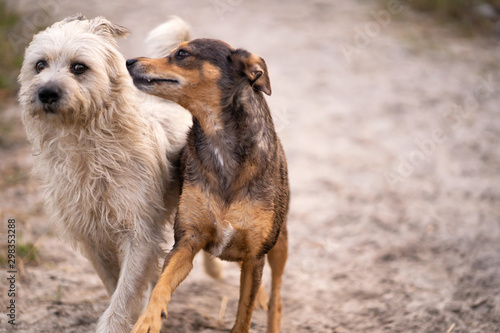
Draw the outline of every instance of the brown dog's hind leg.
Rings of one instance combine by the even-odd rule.
[[[268,254],[268,261],[270,265],[272,273],[272,277],[271,294],[269,304],[268,316],[267,333],[276,333],[280,332],[280,327],[282,308],[281,290],[282,278],[287,259],[288,251],[288,242],[286,224],[284,224],[281,231],[276,244],[270,251]]]
[[[268,310],[268,306],[269,298],[267,293],[263,285],[261,283],[258,293],[256,297],[255,307],[266,311]],[[242,263],[242,262],[239,262],[240,269],[241,271]]]
[[[242,264],[240,288],[240,296],[235,324],[230,333],[245,333],[249,331],[251,322],[251,318],[255,304],[257,294],[261,285],[262,275],[265,259],[264,257],[259,259],[255,258],[248,258],[243,261]]]
[[[167,317],[167,306],[171,298],[172,293],[187,276],[192,269],[194,256],[201,250],[203,244],[182,240],[175,244],[172,250],[167,256],[165,260],[164,269],[152,293],[147,307],[133,328],[132,333],[159,333],[162,325],[162,319]]]
[[[261,285],[257,295],[256,302],[255,306],[258,308],[263,310],[267,312],[268,308],[269,297],[263,285]]]

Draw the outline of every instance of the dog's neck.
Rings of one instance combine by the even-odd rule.
[[[123,135],[128,137],[133,132],[140,131],[144,123],[143,114],[140,110],[141,97],[139,97],[137,91],[126,73],[122,73],[111,87],[109,94],[109,100],[101,107],[101,111],[96,114],[84,124],[80,127],[90,132],[95,128],[102,130],[102,126],[97,126],[91,124],[96,123],[106,124],[105,129],[108,130],[112,129],[114,135]]]
[[[276,154],[276,146],[277,138],[268,106],[262,94],[248,89],[239,92],[220,104],[224,105],[217,109],[207,109],[207,105],[199,104],[197,109],[191,106],[190,110],[193,115],[192,140],[196,157],[200,161],[200,165],[204,170],[203,174],[210,174],[210,179],[215,179],[223,192],[231,192],[229,187],[245,187],[252,178],[264,173]]]

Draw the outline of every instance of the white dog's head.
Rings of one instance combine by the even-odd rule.
[[[125,28],[111,23],[103,17],[88,20],[80,15],[66,18],[34,36],[33,40],[27,48],[19,79],[21,85],[19,100],[24,110],[24,117],[33,117],[43,120],[67,123],[86,122],[100,112],[104,112],[112,101],[122,93],[121,83],[130,81],[123,57],[117,50],[116,38],[125,36],[130,32]]]

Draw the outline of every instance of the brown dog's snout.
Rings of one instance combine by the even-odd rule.
[[[135,64],[138,60],[137,58],[134,58],[126,60],[126,64],[127,68],[129,68]]]

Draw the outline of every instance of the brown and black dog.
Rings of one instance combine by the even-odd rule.
[[[272,270],[272,285],[268,317],[268,332],[279,332],[282,308],[281,291],[281,280],[287,258],[287,236],[286,219],[289,203],[289,189],[286,159],[279,139],[275,131],[269,108],[262,93],[272,94],[266,65],[263,59],[242,49],[234,49],[225,42],[209,39],[197,39],[181,44],[165,58],[157,59],[140,58],[127,60],[127,67],[137,87],[144,92],[174,101],[189,110],[193,116],[193,125],[188,135],[188,142],[182,157],[182,191],[174,228],[175,245],[166,258],[161,276],[152,293],[148,306],[134,327],[133,332],[159,332],[173,291],[186,277],[191,270],[194,256],[202,249],[224,260],[241,262],[241,275],[240,296],[236,321],[231,332],[248,332],[257,293],[260,286],[266,253]]]

